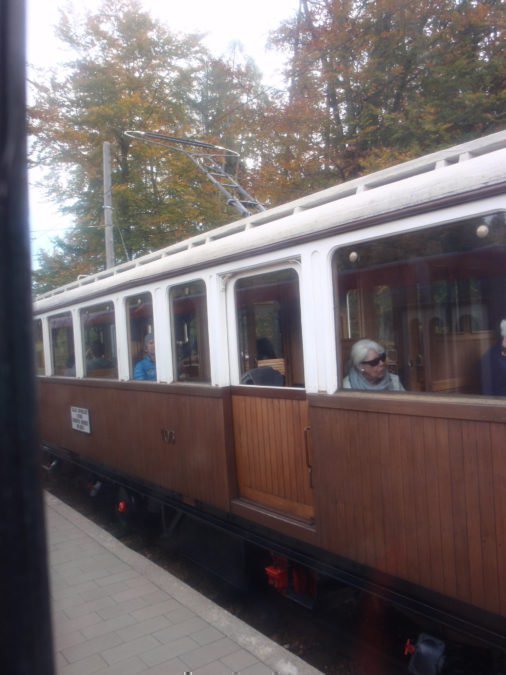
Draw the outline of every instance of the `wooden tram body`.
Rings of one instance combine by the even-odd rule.
[[[45,449],[159,498],[243,536],[260,535],[266,546],[279,547],[317,569],[433,613],[480,638],[502,646],[506,627],[506,398],[482,394],[478,365],[497,337],[498,320],[506,317],[506,133],[502,132],[342,185],[244,219],[42,296],[35,303],[41,443]],[[340,388],[352,342],[360,336],[376,339],[387,346],[390,367],[400,374],[406,393],[370,393]],[[267,362],[282,374],[284,387],[240,384],[244,373],[263,364],[253,350],[263,330],[277,347]],[[141,325],[156,336],[157,382],[132,381],[132,371]],[[100,338],[114,366],[87,372],[85,331]],[[75,362],[65,374],[55,343],[65,343]],[[148,300],[151,307],[143,323],[136,323],[135,313]],[[463,224],[477,234],[476,241],[454,235]],[[85,411],[83,429],[72,422],[71,409]],[[87,310],[95,316],[107,315],[110,319],[84,319]],[[192,358],[191,341],[199,347]],[[115,333],[111,341],[111,311]]]

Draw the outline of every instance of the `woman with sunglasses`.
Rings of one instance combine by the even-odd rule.
[[[348,375],[344,378],[343,385],[344,389],[351,389],[373,391],[405,391],[403,386],[398,376],[389,372],[386,366],[386,354],[384,349],[381,345],[374,341],[366,339],[362,339],[355,343],[351,350],[351,360],[352,364]]]

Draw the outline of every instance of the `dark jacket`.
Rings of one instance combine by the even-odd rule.
[[[500,341],[488,351],[483,357],[481,363],[481,379],[482,393],[486,395],[502,396],[506,396],[506,356],[502,356],[502,347]]]

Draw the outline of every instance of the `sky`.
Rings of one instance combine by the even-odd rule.
[[[217,56],[224,55],[231,44],[238,41],[242,44],[246,54],[252,57],[262,72],[266,83],[275,86],[281,82],[282,57],[266,47],[269,32],[277,28],[282,21],[293,16],[297,11],[300,0],[256,0],[246,3],[238,0],[157,0],[141,0],[142,6],[174,32],[199,32],[207,34],[203,43]],[[65,60],[65,54],[54,36],[54,28],[58,21],[59,9],[71,6],[92,11],[102,5],[99,0],[27,0],[27,63],[45,68],[53,67]],[[44,199],[43,191],[34,186],[39,177],[35,171],[29,175],[30,193],[30,220],[32,244],[32,258],[35,266],[37,253],[41,248],[51,250],[51,238],[62,234],[73,223],[59,214],[56,206]]]

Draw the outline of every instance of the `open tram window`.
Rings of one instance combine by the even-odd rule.
[[[35,319],[33,323],[34,343],[35,359],[36,375],[45,375],[45,362],[44,353],[43,334],[42,319]]]
[[[61,314],[53,316],[49,318],[49,326],[52,362],[52,371],[54,375],[72,377],[76,376],[75,361],[74,338],[72,316],[70,312],[66,312]]]
[[[147,292],[126,298],[129,343],[130,378],[134,380],[134,369],[137,363],[145,357],[145,343],[146,335],[154,335],[153,312],[153,306],[151,293]]]
[[[386,367],[397,374],[406,390],[443,393],[490,394],[506,395],[506,355],[502,362],[503,390],[491,388],[488,382],[492,366],[488,355],[497,348],[500,324],[506,317],[506,218],[503,212],[422,230],[398,234],[341,248],[335,252],[334,265],[338,313],[336,317],[341,355],[341,366],[343,377],[349,372],[351,347],[360,338],[369,338],[380,344],[386,351]]]
[[[83,339],[83,350],[85,357],[84,371],[85,377],[102,378],[117,378],[118,374],[117,367],[116,340],[115,315],[113,302],[109,302],[82,309],[80,313]]]
[[[292,268],[243,278],[236,281],[235,294],[238,327],[240,371],[241,383],[271,386],[304,386],[304,375],[298,275]]]
[[[210,369],[206,290],[204,281],[198,280],[173,287],[170,291],[171,314],[173,325],[173,353],[175,378],[180,382],[210,382]]]

